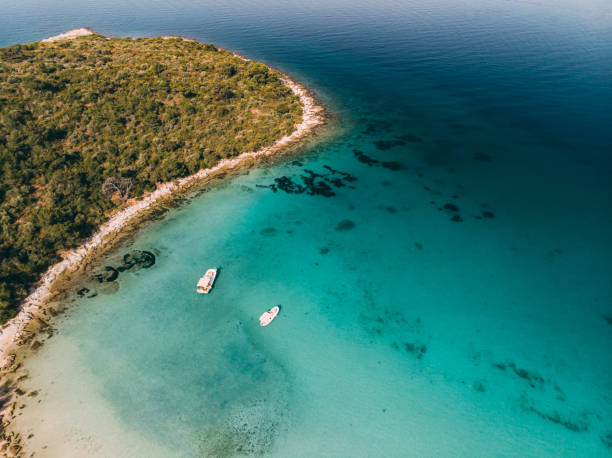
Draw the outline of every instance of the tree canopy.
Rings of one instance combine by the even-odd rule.
[[[200,169],[212,166],[221,159],[270,145],[277,139],[291,132],[301,117],[302,109],[299,100],[280,79],[282,75],[260,63],[243,60],[212,45],[176,39],[148,38],[109,38],[94,35],[55,43],[34,43],[0,48],[0,320],[4,321],[12,316],[32,285],[46,268],[60,259],[59,252],[76,246],[102,223],[111,210],[124,204],[128,197],[137,197],[156,188],[156,184],[194,173]]]

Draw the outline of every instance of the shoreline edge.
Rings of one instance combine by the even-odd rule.
[[[6,373],[16,369],[15,364],[16,355],[12,352],[15,347],[33,335],[24,329],[40,314],[48,301],[54,297],[53,286],[65,275],[76,271],[98,250],[104,251],[104,247],[112,236],[119,234],[147,212],[152,210],[166,199],[188,189],[206,179],[225,171],[231,170],[247,164],[251,160],[267,157],[296,144],[311,134],[316,128],[325,124],[325,111],[315,100],[306,88],[282,72],[281,80],[300,100],[302,107],[302,121],[296,125],[293,132],[277,140],[274,144],[255,151],[243,153],[233,158],[226,158],[219,161],[215,166],[200,170],[194,174],[158,185],[156,190],[146,194],[110,216],[101,226],[78,247],[63,253],[61,261],[49,267],[42,275],[29,295],[22,301],[18,312],[15,317],[4,323],[0,329],[0,371]],[[79,28],[40,41],[53,42],[72,39],[82,36],[96,34],[93,30],[86,28]],[[182,39],[188,41],[196,41],[183,37],[163,36],[164,39]],[[234,53],[236,57],[245,60],[249,59]]]

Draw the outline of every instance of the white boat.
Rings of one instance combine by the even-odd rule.
[[[212,288],[217,274],[217,268],[211,268],[206,271],[205,275],[200,278],[197,285],[197,292],[203,294],[208,294]]]
[[[259,319],[261,327],[262,326],[266,326],[270,324],[276,317],[280,311],[280,307],[278,306],[274,306],[274,307],[269,310],[270,311],[265,312],[261,315]]]

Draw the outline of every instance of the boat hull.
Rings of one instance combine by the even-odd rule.
[[[279,306],[275,306],[268,311],[263,313],[260,317],[259,320],[262,327],[268,326],[277,316],[280,310]]]
[[[212,268],[214,269],[209,269],[203,277],[201,277],[197,285],[197,292],[201,294],[207,294],[211,291],[215,281],[217,274],[217,268]]]

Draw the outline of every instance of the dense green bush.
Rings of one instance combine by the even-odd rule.
[[[12,316],[29,288],[49,265],[59,260],[59,252],[77,245],[95,229],[112,209],[125,203],[125,195],[108,197],[108,180],[130,184],[131,197],[155,189],[156,184],[193,173],[224,158],[270,145],[278,138],[291,132],[302,114],[299,100],[280,80],[280,74],[259,63],[242,60],[213,46],[176,39],[108,39],[98,36],[88,36],[69,41],[18,45],[0,49],[0,321]]]

